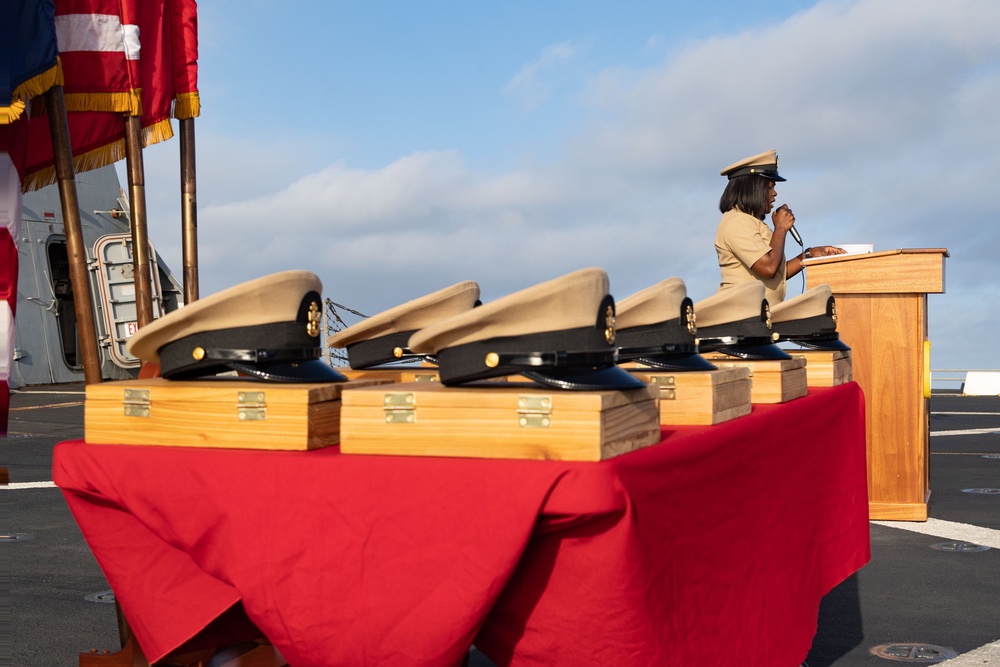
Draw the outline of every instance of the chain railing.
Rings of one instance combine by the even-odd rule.
[[[958,384],[965,383],[968,372],[977,372],[1000,373],[999,369],[954,369],[950,368],[940,369],[935,369],[931,368],[931,378],[932,386],[939,386],[943,383]],[[957,375],[947,375],[949,374],[959,374]]]
[[[334,334],[347,328],[356,322],[347,323],[340,313],[344,313],[349,319],[358,318],[358,322],[368,316],[341,304],[334,302],[327,297],[324,301],[324,341]],[[339,348],[332,348],[327,345],[325,351],[326,360],[332,366],[348,366],[346,350]]]

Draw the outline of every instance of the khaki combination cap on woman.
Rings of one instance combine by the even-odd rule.
[[[771,329],[771,318],[769,305],[764,296],[765,288],[762,283],[756,281],[737,284],[721,290],[714,295],[696,303],[694,307],[698,317],[699,351],[717,351],[729,355],[751,360],[784,360],[792,357],[775,345],[776,339]]]
[[[745,158],[723,169],[719,175],[727,176],[729,180],[743,175],[758,175],[777,182],[782,182],[786,180],[778,174],[778,159],[775,149],[757,155]]]
[[[647,365],[670,370],[684,371],[691,370],[715,370],[715,366],[698,354],[696,317],[692,300],[686,295],[686,286],[682,279],[673,276],[617,302],[617,314],[619,353],[619,361],[638,361]]]
[[[347,349],[349,365],[355,369],[368,368],[377,365],[406,360],[422,356],[413,353],[408,346],[409,338],[417,331],[449,317],[471,310],[479,304],[480,286],[474,281],[464,281],[381,312],[345,329],[330,337],[328,343],[331,347]]]
[[[792,342],[811,349],[847,351],[851,349],[840,338],[836,330],[838,317],[835,298],[829,285],[821,284],[796,297],[787,300],[771,308],[771,318],[773,331],[777,334],[779,342]]]
[[[588,268],[524,289],[436,323],[418,331],[409,339],[409,347],[415,353],[433,355],[438,361],[440,381],[447,385],[458,385],[478,380],[517,374],[554,388],[580,390],[627,389],[643,387],[644,383],[616,366],[616,336],[614,300],[608,292],[609,278],[601,268]]]
[[[322,344],[322,282],[309,271],[285,271],[249,281],[186,305],[143,327],[128,340],[126,350],[146,362],[159,362],[161,375],[168,379],[193,379],[235,370],[254,379],[276,382],[337,382],[347,379],[320,359]]]

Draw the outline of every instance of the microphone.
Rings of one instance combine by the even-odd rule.
[[[801,246],[803,246],[803,242],[799,234],[793,225],[789,229],[789,231],[795,241]]]

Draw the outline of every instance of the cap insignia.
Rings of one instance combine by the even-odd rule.
[[[306,332],[311,337],[317,337],[320,332],[320,325],[322,314],[318,304],[314,301],[310,303],[307,318]]]
[[[696,318],[692,305],[687,305],[685,310],[686,326],[689,333],[693,336],[695,336],[697,331]]]
[[[766,325],[768,330],[771,330],[772,328],[771,312],[768,303],[764,303],[763,308],[763,313]]]
[[[837,324],[838,320],[838,316],[836,304],[834,301],[831,305],[831,317],[834,324]]]
[[[607,305],[605,313],[605,339],[609,345],[613,345],[616,338],[616,320],[613,306]]]

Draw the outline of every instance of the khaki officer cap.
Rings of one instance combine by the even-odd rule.
[[[745,158],[721,170],[720,175],[727,176],[729,180],[743,175],[758,175],[777,182],[781,182],[787,180],[778,174],[778,159],[775,149],[757,155]]]
[[[762,282],[754,280],[730,286],[695,304],[698,322],[699,348],[701,352],[716,351],[746,359],[765,360],[791,359],[789,355],[778,347],[772,334],[769,304],[764,296],[766,290]]]
[[[776,305],[771,309],[772,328],[778,336],[778,342],[793,342],[806,347],[827,350],[851,350],[848,346],[840,340],[836,328],[838,318],[835,299],[829,285],[823,284],[815,287],[798,296]]]
[[[476,282],[465,281],[394,307],[366,319],[330,337],[327,343],[332,347],[347,349],[350,366],[356,369],[417,357],[408,348],[409,337],[416,331],[448,317],[465,312],[479,305],[480,287]]]
[[[254,378],[277,382],[318,382],[341,381],[347,379],[319,359],[321,353],[322,285],[318,277],[307,271],[296,270],[273,274],[232,287],[184,306],[143,327],[129,339],[126,348],[132,354],[146,362],[160,362],[160,374],[167,379],[189,379],[235,370]]]
[[[409,341],[409,348],[417,353],[434,355],[438,359],[440,380],[451,385],[520,373],[533,380],[556,388],[588,390],[638,388],[645,384],[616,366],[614,299],[608,293],[608,277],[601,268],[587,268],[522,290],[431,325],[413,334]]]
[[[619,361],[637,360],[647,365],[674,370],[712,370],[716,367],[699,355],[697,346],[695,314],[692,301],[686,294],[686,286],[682,279],[673,276],[617,302],[617,317],[619,352]]]

